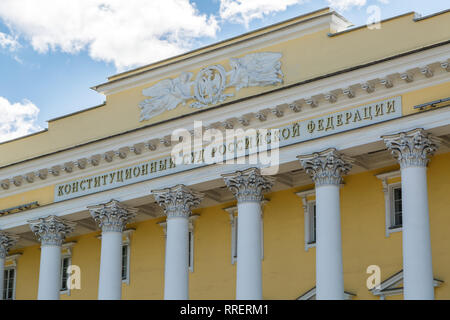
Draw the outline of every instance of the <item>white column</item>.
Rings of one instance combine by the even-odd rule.
[[[0,231],[0,300],[3,300],[4,278],[5,260],[9,250],[18,240],[19,237],[2,231]]]
[[[342,254],[341,228],[340,205],[340,198],[339,189],[343,174],[345,174],[350,170],[351,166],[347,159],[337,153],[335,149],[328,149],[322,152],[298,157],[302,165],[315,182],[316,196],[316,296],[317,300],[344,300],[344,294],[343,267]]]
[[[189,217],[191,213],[191,208],[195,207],[201,202],[203,195],[190,189],[183,185],[178,185],[174,187],[152,191],[156,201],[163,207],[167,216],[167,224],[166,247],[165,260],[164,299],[169,300],[185,300],[189,299],[189,246],[188,242],[189,230]]]
[[[261,249],[261,202],[263,198],[263,192],[270,190],[273,184],[273,178],[260,175],[261,174],[258,168],[252,168],[245,170],[223,175],[226,185],[237,198],[238,218],[237,259],[236,294],[236,299],[241,300],[262,300],[262,272]]]
[[[88,207],[92,216],[102,230],[100,266],[98,300],[120,300],[122,292],[122,232],[127,223],[131,219],[136,215],[137,209],[127,207],[114,199],[107,203]]]
[[[72,232],[75,226],[75,223],[67,221],[53,215],[45,218],[29,221],[31,229],[36,235],[41,242],[41,252],[39,276],[38,299],[41,300],[59,300],[60,296],[61,274],[61,246],[66,234]]]
[[[394,156],[399,162],[401,167],[402,201],[402,234],[403,248],[404,300],[434,300],[433,276],[429,220],[426,169],[429,158],[437,149],[436,139],[421,129],[416,129],[411,131],[382,137]]]

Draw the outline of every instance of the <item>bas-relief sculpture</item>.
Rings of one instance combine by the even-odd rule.
[[[280,60],[282,53],[266,52],[248,54],[241,58],[231,58],[229,62],[231,69],[228,73],[222,65],[214,65],[204,68],[199,72],[194,81],[192,72],[184,72],[174,79],[164,79],[152,86],[143,90],[143,95],[151,98],[143,100],[139,105],[141,109],[140,121],[148,120],[162,113],[167,110],[173,110],[180,104],[185,105],[188,100],[196,100],[189,106],[195,108],[201,108],[223,102],[227,98],[235,95],[232,93],[224,93],[225,89],[231,87],[235,87],[236,91],[246,87],[264,86],[275,85],[283,82],[283,77]]]

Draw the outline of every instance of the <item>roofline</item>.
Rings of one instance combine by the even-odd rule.
[[[148,64],[143,66],[120,73],[108,77],[108,81],[92,87],[90,88],[96,91],[101,86],[112,83],[138,75],[148,71],[153,70],[188,59],[193,57],[188,57],[181,59],[182,57],[197,53],[195,56],[201,55],[208,52],[198,52],[210,48],[257,33],[262,31],[268,29],[285,24],[306,16],[312,15],[319,12],[332,9],[329,7],[324,7],[324,8],[317,10],[286,20],[276,23],[233,37],[208,45],[174,56]],[[330,11],[320,15],[303,20],[298,21],[298,23],[303,23],[310,20],[327,15],[334,14],[338,16],[342,19],[351,24],[347,19],[335,11]],[[222,47],[210,50],[209,52],[223,48]],[[272,30],[275,31],[282,30],[283,28]],[[255,38],[262,35],[254,35]],[[149,70],[153,65],[155,68]],[[158,65],[167,62],[168,64]],[[110,80],[110,79],[118,77],[117,79]],[[176,61],[168,62],[175,59]],[[241,41],[233,43],[234,44],[238,43]],[[133,73],[133,72],[138,71],[140,72]],[[133,74],[126,75],[126,74],[131,73]]]
[[[47,156],[74,149],[75,148],[82,147],[87,145],[123,135],[156,126],[165,123],[194,115],[200,113],[205,112],[232,104],[238,103],[246,100],[280,91],[309,83],[338,75],[367,67],[413,54],[438,47],[450,44],[450,39],[442,42],[437,43],[391,56],[359,65],[343,69],[332,73],[319,76],[272,90],[225,103],[206,109],[194,112],[158,122],[135,128],[109,136],[86,142],[81,144],[56,151],[40,155],[5,165],[0,167],[2,169],[15,165],[34,160]],[[15,140],[21,139],[28,136],[24,136],[16,139]],[[42,131],[48,131],[46,129]]]
[[[54,118],[51,119],[46,121],[47,123],[62,119],[68,117],[94,109],[101,107],[106,105],[106,101],[102,102],[104,103],[95,106],[86,108],[72,113],[66,114],[65,115]]]
[[[414,22],[417,22],[443,14],[450,12],[450,9],[446,9],[426,16],[420,16],[420,14],[414,11],[412,11],[402,14],[384,19],[379,22],[382,23],[399,18],[413,14],[416,16],[413,19]],[[339,35],[357,30],[368,27],[369,25],[370,24],[366,24],[338,32],[334,33],[329,33],[328,36],[333,37]]]
[[[339,35],[357,30],[365,28],[369,26],[368,24],[364,24],[366,25],[357,26],[353,28],[334,33],[329,33],[328,35],[329,37],[333,37]],[[411,11],[409,12],[395,16],[381,20],[380,23],[382,23],[399,18],[407,16],[412,14],[417,15],[417,13],[413,11]]]
[[[434,13],[421,17],[418,17],[413,20],[417,21],[423,20],[439,15],[444,14],[450,12],[450,9],[445,9],[447,10],[444,10]]]
[[[15,138],[8,140],[0,142],[0,145],[8,143],[22,139],[32,136],[40,134],[48,131],[48,129],[46,128],[39,131],[29,134]]]

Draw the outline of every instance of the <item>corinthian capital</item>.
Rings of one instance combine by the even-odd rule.
[[[183,217],[188,218],[191,213],[191,209],[199,205],[204,196],[203,194],[192,190],[185,186],[180,184],[170,188],[161,189],[152,191],[156,201],[164,210],[168,218],[173,217]]]
[[[305,170],[307,174],[309,174],[315,183],[316,187],[324,185],[339,185],[342,180],[342,175],[347,174],[351,167],[350,159],[341,155],[333,147],[320,152],[307,155],[297,156],[302,166]]]
[[[0,231],[0,258],[5,258],[7,254],[9,249],[17,242],[19,238],[17,235],[13,235],[6,232]]]
[[[262,201],[263,197],[263,192],[269,191],[273,185],[274,181],[274,177],[263,176],[258,168],[251,168],[241,171],[237,171],[233,173],[227,174],[222,175],[227,186],[234,195],[239,202],[248,201]]]
[[[76,224],[74,222],[70,222],[53,215],[47,217],[29,221],[30,227],[40,241],[42,246],[48,245],[51,246],[61,246],[62,243],[67,234],[71,233],[74,229]]]
[[[97,223],[102,230],[102,232],[122,232],[127,223],[134,217],[136,216],[138,209],[134,208],[128,207],[116,200],[112,199],[110,202],[93,206],[89,206],[88,208],[92,217]]]
[[[418,128],[407,132],[403,132],[393,135],[388,135],[382,136],[386,145],[391,151],[392,155],[397,159],[400,164],[401,168],[405,168],[414,166],[417,167],[426,167],[430,157],[432,156],[437,149],[439,140],[422,129]]]

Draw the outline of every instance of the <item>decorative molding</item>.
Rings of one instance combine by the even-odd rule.
[[[304,214],[304,235],[305,251],[308,251],[308,249],[316,246],[316,243],[311,241],[311,217],[312,211],[311,207],[315,202],[315,200],[308,200],[308,197],[315,196],[315,189],[310,189],[299,192],[294,193],[302,199],[302,206]]]
[[[395,170],[393,171],[387,172],[375,175],[375,177],[381,180],[382,184],[382,189],[384,194],[385,204],[385,237],[389,237],[390,234],[394,232],[401,231],[403,228],[394,228],[396,229],[391,228],[391,213],[392,209],[391,188],[398,183],[392,184],[388,184],[388,179],[396,178],[401,176],[400,170]]]
[[[392,135],[386,135],[381,137],[394,157],[400,164],[400,168],[415,167],[426,167],[431,157],[437,150],[440,140],[420,128],[418,128],[413,130]]]
[[[263,192],[269,191],[273,185],[275,181],[274,177],[263,176],[258,168],[250,168],[245,170],[227,174],[223,174],[222,176],[224,179],[227,186],[234,195],[239,202],[246,202],[250,201],[252,202],[259,201],[263,201]]]
[[[66,220],[53,215],[47,217],[29,221],[30,227],[37,237],[40,241],[42,246],[61,246],[63,241],[68,233],[72,233],[76,225],[77,224]]]
[[[102,232],[122,232],[124,228],[129,221],[137,215],[138,209],[126,206],[116,200],[112,199],[110,202],[93,206],[87,206],[93,219],[97,222],[99,226],[102,230]]]
[[[317,153],[317,152],[310,155],[302,155],[297,157],[308,175],[309,174],[315,183],[316,187],[327,185],[340,185],[342,181],[342,175],[347,174],[351,168],[351,159],[340,154],[333,147],[328,149]]]
[[[160,81],[151,87],[145,88],[142,92],[144,96],[151,97],[142,101],[138,106],[141,108],[140,121],[148,120],[166,111],[175,109],[180,104],[186,105],[187,101],[194,99],[196,101],[189,105],[193,108],[202,108],[220,103],[233,96],[233,93],[223,93],[227,88],[234,87],[238,91],[243,88],[248,87],[264,86],[275,85],[283,82],[283,74],[281,70],[281,53],[267,52],[258,52],[249,54],[241,58],[231,58],[229,62],[231,69],[228,73],[222,65],[214,65],[203,68],[197,75],[195,80],[190,81],[194,76],[192,72],[182,72],[181,75],[174,79],[165,79]],[[194,94],[190,93],[192,85],[194,88]]]
[[[20,252],[18,253],[17,253],[9,255],[6,256],[5,261],[7,263],[9,263],[8,267],[16,267],[17,265],[17,261],[22,255],[22,253]]]
[[[417,66],[417,68],[410,67],[407,72],[404,72],[389,74],[381,78],[368,79],[364,82],[372,83],[376,90],[379,90],[375,86],[375,81],[385,88],[379,88],[387,91],[393,88],[395,83],[401,80],[400,75],[408,73],[411,75],[415,73],[421,74],[420,69],[436,64],[441,66],[441,73],[450,71],[450,67],[447,61],[440,61],[430,62],[424,67]],[[35,176],[41,179],[53,178],[57,177],[54,173],[51,168],[43,168],[35,171],[22,174],[24,181],[28,183],[32,183],[36,182]],[[89,157],[88,166],[98,166],[102,161],[111,162],[116,157],[120,159],[118,151],[109,151],[101,155],[97,154]],[[87,165],[83,168],[73,166],[77,159],[60,165],[61,168],[60,173],[71,174],[75,168],[82,170],[88,167]],[[14,184],[14,177],[6,178],[0,181],[0,187],[4,190],[9,190],[11,186],[18,188],[22,187],[27,184],[21,183],[19,187]],[[160,140],[160,138],[155,138],[154,141],[142,142],[145,147],[151,152],[156,150],[157,146],[155,142]],[[266,121],[267,117],[263,110],[268,107],[265,107],[257,112],[253,112],[253,116],[260,121]],[[323,96],[323,101],[330,103],[335,103],[334,99],[330,100],[330,97],[327,98],[329,91],[321,93],[318,92],[316,96]],[[335,88],[333,91],[334,98],[338,99],[339,92],[343,92],[344,88]],[[316,106],[320,101],[303,98],[310,102],[312,106]],[[358,93],[358,98],[362,93],[367,95],[374,94],[361,89]],[[427,78],[425,75],[422,79],[430,81],[433,77]],[[301,98],[296,98],[291,104],[301,100]],[[288,113],[284,112],[284,117],[291,115],[293,113]],[[46,173],[52,173],[52,177],[47,177]],[[290,108],[288,108],[293,112],[298,112]],[[211,124],[206,124],[205,127],[207,127]],[[439,70],[435,70],[434,75]],[[346,88],[352,87],[354,85],[351,85]],[[285,102],[289,105],[291,103]]]
[[[0,232],[0,258],[5,259],[10,248],[14,246],[18,241],[19,240],[19,236],[7,232],[1,231]]]
[[[191,209],[199,205],[204,196],[202,193],[192,190],[184,185],[180,184],[170,188],[156,190],[152,190],[152,194],[154,195],[156,201],[164,210],[168,218],[177,217],[181,217],[188,218],[191,213]]]

